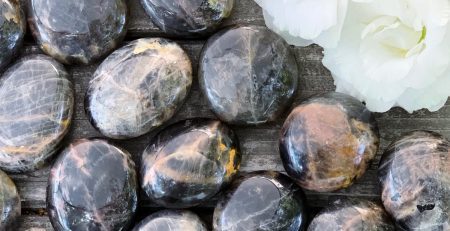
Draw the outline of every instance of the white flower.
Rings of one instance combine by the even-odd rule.
[[[338,43],[345,18],[348,4],[348,0],[255,0],[263,9],[265,21],[268,27],[282,36],[289,44],[300,46],[306,46],[315,43],[325,47],[335,47]],[[356,2],[366,2],[372,0],[352,0]]]
[[[338,91],[352,95],[365,102],[370,110],[378,112],[384,112],[395,106],[400,106],[410,112],[423,108],[433,111],[437,110],[445,104],[450,93],[450,0],[374,0],[369,3],[350,3],[348,7],[348,13],[341,33],[341,37],[336,47],[325,49],[324,65],[332,72]]]

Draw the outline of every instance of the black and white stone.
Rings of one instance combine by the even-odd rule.
[[[450,230],[450,142],[439,134],[433,132],[423,131],[417,131],[406,134],[391,144],[386,150],[382,157],[379,167],[379,179],[381,183],[382,199],[385,208],[397,222],[399,230]]]
[[[22,172],[34,170],[43,166],[56,150],[60,142],[68,131],[71,123],[74,103],[74,93],[68,75],[63,66],[47,56],[41,55],[31,55],[20,60],[6,71],[0,80],[0,168],[9,172]]]
[[[162,206],[170,208],[185,208],[198,205],[218,193],[222,188],[230,183],[239,170],[241,159],[238,141],[233,131],[219,121],[204,119],[182,121],[173,125],[164,130],[153,139],[142,155],[141,168],[141,186],[151,200]]]
[[[51,170],[47,192],[47,207],[50,219],[55,230],[59,231],[64,230],[126,230],[130,224],[137,207],[137,178],[134,164],[129,153],[102,140],[96,139],[91,140],[82,139],[73,142],[61,153]]]
[[[283,39],[265,27],[259,26],[244,26],[233,28],[220,32],[209,39],[203,50],[200,61],[199,74],[199,83],[204,94],[207,98],[212,109],[221,120],[234,124],[247,124],[254,125],[276,120],[290,104],[296,92],[298,83],[299,73],[295,57],[288,45]]]
[[[395,231],[395,226],[382,206],[374,202],[364,200],[346,199],[339,199],[332,203],[332,205],[319,213],[312,221],[308,228],[308,231],[337,231],[348,230],[371,231]]]
[[[150,39],[139,39],[134,41],[114,52],[100,65],[91,81],[86,97],[85,107],[93,125],[105,136],[118,139],[131,138],[137,137],[151,131],[160,126],[170,119],[185,101],[192,85],[192,67],[189,58],[182,48],[174,42],[160,38],[152,38]]]
[[[234,182],[232,187],[220,198],[214,211],[213,222],[213,230],[218,231],[245,231],[249,230],[268,231],[297,231],[306,229],[306,201],[302,190],[286,176],[280,173],[274,172],[255,172]]]
[[[152,20],[161,30],[170,35],[187,37],[185,36],[193,37],[206,35],[216,30],[223,20],[229,17],[234,5],[234,0],[169,0],[140,0],[146,12]]]
[[[24,13],[21,9],[20,4],[18,0],[0,0],[0,71],[5,68],[12,58],[18,51],[22,44],[23,38],[26,32],[26,21]]]
[[[28,4],[28,10],[29,24],[35,38],[43,51],[60,61],[66,64],[89,64],[99,60],[112,51],[123,39],[127,30],[126,26],[127,22],[127,7],[126,0],[30,0]]]
[[[21,214],[21,204],[19,195],[16,187],[14,183],[4,172],[0,170],[0,215],[1,213],[0,220],[0,230],[4,230],[7,231],[11,230],[15,230],[17,224],[17,220]]]
[[[206,225],[203,222],[197,215],[189,211],[181,210],[163,210],[152,214],[143,220],[138,224],[134,227],[133,231],[195,231],[207,231]]]

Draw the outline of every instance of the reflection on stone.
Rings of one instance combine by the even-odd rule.
[[[179,122],[164,130],[152,140],[150,144],[144,152],[142,157],[141,176],[141,186],[153,201],[163,206],[173,208],[184,208],[197,205],[213,196],[231,181],[238,171],[241,159],[237,138],[231,129],[218,121],[198,119]]]
[[[6,171],[15,172],[31,171],[41,167],[57,149],[60,142],[68,131],[71,122],[74,100],[72,85],[68,79],[68,75],[63,66],[47,56],[41,55],[32,55],[24,58],[8,69],[0,79],[0,168]]]
[[[17,0],[0,0],[0,71],[10,62],[12,57],[17,53],[22,43],[23,38],[26,31],[26,20],[24,15]]]
[[[200,62],[199,79],[200,85],[214,112],[224,121],[234,124],[259,124],[276,120],[290,104],[297,88],[299,72],[295,58],[287,43],[280,37],[264,27],[254,26],[250,27],[236,27],[220,32],[208,40],[203,51]]]
[[[347,187],[363,175],[371,161],[377,153],[379,141],[378,129],[372,113],[361,103],[355,98],[339,93],[329,93],[324,95],[313,97],[295,108],[289,116],[282,129],[280,143],[280,151],[284,166],[288,174],[303,188],[316,191],[331,191]]]
[[[17,225],[17,220],[21,214],[21,204],[18,192],[14,183],[3,171],[0,171],[0,215],[1,213],[0,220],[0,230],[15,230],[15,226]]]
[[[198,216],[192,212],[180,210],[164,210],[152,214],[139,223],[132,231],[193,231],[207,231],[206,225],[202,222]]]
[[[127,13],[127,9],[126,0],[31,0],[28,4],[28,12],[30,27],[34,35],[42,50],[60,61],[67,64],[90,64],[100,59],[112,51],[122,40],[126,33]]]
[[[329,207],[320,212],[313,220],[309,226],[307,231],[335,231],[350,230],[373,231],[379,230],[382,231],[394,231],[395,227],[384,210],[383,207],[373,202],[363,200],[345,199],[341,199],[336,201]]]
[[[134,163],[129,153],[101,140],[83,140],[74,141],[62,152],[51,170],[47,192],[47,207],[50,219],[55,230],[126,230],[137,208],[137,180]]]
[[[417,131],[405,135],[390,145],[384,153],[379,166],[379,177],[382,187],[382,200],[385,208],[395,219],[399,226],[400,230],[450,230],[450,224],[450,142],[437,133],[422,131]]]
[[[147,13],[155,24],[163,31],[171,35],[189,37],[205,35],[215,30],[221,24],[224,19],[228,18],[231,13],[234,4],[234,0],[169,0],[141,0],[141,3]]]
[[[276,172],[256,172],[233,182],[233,186],[220,199],[214,212],[213,227],[215,231],[245,231],[249,230],[268,231],[295,231],[304,230],[306,223],[306,210],[304,194],[300,188],[286,176]]]
[[[86,97],[86,110],[96,128],[105,136],[120,139],[137,137],[155,129],[171,118],[184,102],[189,92],[192,82],[192,69],[190,60],[182,48],[175,43],[165,39],[140,39],[132,42],[112,54],[100,65],[91,81]]]

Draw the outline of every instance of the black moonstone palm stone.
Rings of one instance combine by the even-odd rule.
[[[34,36],[42,50],[46,53],[52,56],[61,62],[68,64],[90,64],[100,59],[112,51],[123,39],[127,30],[126,26],[127,22],[127,7],[126,0],[30,0],[28,4],[28,10],[29,24]]]
[[[0,230],[4,230],[8,231],[11,230],[15,230],[19,216],[21,215],[21,204],[19,195],[16,187],[14,183],[4,172],[0,170],[0,215],[1,213],[0,220]]]
[[[68,131],[71,123],[74,104],[74,94],[72,84],[64,67],[48,56],[40,55],[31,55],[20,60],[8,69],[0,79],[0,168],[9,172],[23,172],[35,170],[41,167],[46,163],[59,147],[60,142]]]
[[[382,199],[384,206],[396,221],[400,230],[450,230],[450,224],[450,142],[439,134],[433,132],[423,131],[417,131],[406,134],[391,144],[386,150],[382,157],[379,167],[379,179],[381,183]]]
[[[201,220],[197,215],[189,211],[181,210],[163,210],[152,214],[143,220],[138,224],[134,227],[133,231],[207,231],[206,225]]]
[[[137,178],[134,164],[129,153],[102,140],[95,139],[91,140],[82,139],[71,143],[59,156],[51,170],[47,192],[47,208],[51,222],[55,230],[71,230],[75,231],[94,230],[126,230],[137,208]]]
[[[20,7],[19,1],[15,0],[0,0],[0,71],[10,62],[12,57],[16,54],[22,43],[23,38],[26,31],[26,20],[24,15]]]
[[[105,136],[118,139],[132,138],[142,135],[155,129],[168,121],[183,104],[190,90],[192,83],[192,67],[189,58],[182,48],[174,42],[159,38],[138,39],[111,54],[99,67],[95,73],[86,95],[85,107],[93,125]]]
[[[364,200],[346,199],[339,199],[330,206],[322,211],[313,219],[308,228],[308,231],[337,231],[348,230],[371,231],[395,231],[395,226],[382,206],[374,202]]]
[[[147,13],[155,24],[164,32],[176,36],[193,37],[202,36],[214,31],[222,22],[222,21],[230,16],[235,0],[169,0],[141,0],[141,3]]]
[[[153,139],[142,155],[141,166],[141,186],[151,200],[162,206],[172,208],[185,208],[198,205],[218,193],[221,189],[232,181],[240,166],[241,156],[237,138],[232,130],[219,121],[204,119],[182,121],[173,125],[164,130]]]
[[[212,109],[220,119],[232,124],[247,125],[252,125],[275,121],[291,103],[297,89],[299,73],[295,57],[288,45],[283,39],[265,27],[257,26],[235,27],[222,31],[210,38],[204,47],[200,60],[199,75],[200,86]]]
[[[280,151],[282,162],[288,174],[303,188],[314,191],[325,192],[346,188],[352,184],[363,175],[377,153],[379,142],[379,136],[377,124],[373,115],[362,103],[355,98],[344,94],[332,92],[310,98],[295,108],[288,117],[281,130],[280,145]]]
[[[218,231],[245,231],[249,230],[268,231],[300,231],[306,229],[306,201],[303,191],[292,181],[286,176],[277,172],[255,172],[236,180],[228,191],[219,200],[214,212],[213,221],[213,230]]]

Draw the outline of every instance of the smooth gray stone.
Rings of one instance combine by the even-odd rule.
[[[54,230],[59,231],[112,230],[127,230],[131,220],[137,210],[137,179],[134,162],[128,152],[99,139],[82,139],[73,142],[61,153],[51,170],[47,192],[47,208]]]
[[[147,13],[155,24],[164,32],[174,36],[193,37],[202,36],[207,34],[216,30],[223,20],[229,17],[234,5],[234,0],[169,0],[141,0],[141,3]]]
[[[261,124],[278,119],[292,101],[297,89],[299,73],[295,57],[288,44],[280,37],[265,27],[257,26],[241,26],[222,31],[210,38],[204,47],[200,60],[199,75],[200,86],[212,109],[221,120],[231,124],[248,125]]]
[[[0,79],[0,168],[9,172],[20,172],[31,171],[41,167],[47,162],[57,149],[60,142],[68,131],[71,123],[74,104],[74,91],[64,67],[48,56],[40,55],[32,55],[22,59],[8,69]]]
[[[35,38],[43,51],[60,61],[66,64],[89,64],[99,60],[111,52],[123,39],[127,30],[127,7],[126,0],[31,0],[28,4],[28,10],[29,24]]]
[[[397,222],[399,230],[450,230],[450,224],[450,142],[441,135],[433,132],[423,131],[415,131],[404,135],[390,145],[386,150],[383,155],[379,165],[378,174],[381,184],[382,200],[385,208]]]
[[[132,42],[111,54],[98,68],[91,81],[85,99],[85,107],[92,124],[105,136],[117,139],[134,138],[154,130],[172,118],[183,104],[189,93],[192,83],[192,67],[188,56],[178,44],[169,40],[158,38],[139,39]]]
[[[8,231],[11,230],[15,230],[17,225],[17,221],[21,214],[21,203],[19,195],[16,187],[14,183],[4,172],[0,170],[0,215],[1,213],[0,220],[0,230],[4,230]]]
[[[15,0],[0,0],[0,71],[5,68],[12,58],[18,51],[22,44],[22,41],[26,31],[26,21],[25,16],[23,12],[20,7],[19,1]]]
[[[195,231],[207,231],[206,225],[200,219],[197,215],[189,211],[179,210],[163,210],[152,214],[143,220],[138,224],[134,227],[133,231]]]

